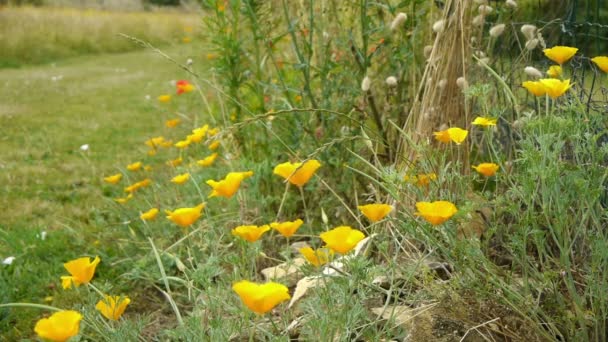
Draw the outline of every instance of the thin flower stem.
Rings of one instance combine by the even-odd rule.
[[[285,203],[288,191],[290,184],[287,180],[283,196],[282,197],[279,208],[277,213],[276,220],[278,221],[281,215],[284,203]]]
[[[87,283],[87,285],[101,296],[101,298],[105,298],[105,294],[102,292],[96,287],[91,283]]]
[[[281,332],[272,318],[273,317],[269,317],[269,319],[278,336],[281,336]]]
[[[58,311],[63,311],[62,309],[55,307],[41,304],[29,303],[6,303],[4,304],[0,304],[0,308],[5,307],[24,307],[35,308],[60,312]]]
[[[305,215],[307,223],[312,224],[312,222],[310,219],[309,213],[307,208],[305,199],[303,189],[303,187],[298,187],[299,189],[303,204]]]

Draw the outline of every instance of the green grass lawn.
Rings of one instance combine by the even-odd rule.
[[[185,72],[153,52],[141,51],[123,54],[90,56],[65,60],[53,65],[0,70],[0,204],[5,210],[0,211],[0,260],[13,255],[16,259],[11,266],[0,265],[0,302],[42,302],[45,297],[55,295],[59,281],[58,275],[64,272],[60,260],[66,261],[81,255],[97,253],[96,240],[97,233],[111,234],[118,224],[116,215],[110,212],[111,200],[103,196],[102,176],[115,171],[112,167],[127,163],[145,153],[143,142],[161,128],[163,120],[171,115],[167,112],[166,117],[160,118],[156,98],[164,88],[167,94],[175,91],[170,81],[186,77]],[[33,309],[0,310],[0,335],[11,340],[32,335],[33,324],[42,312]],[[201,53],[192,45],[168,48],[167,53],[181,60],[189,56],[195,58]],[[89,151],[81,151],[80,146],[89,144]],[[46,239],[40,239],[41,232],[46,232]]]

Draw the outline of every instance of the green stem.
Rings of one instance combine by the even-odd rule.
[[[4,304],[0,304],[0,308],[3,307],[24,307],[35,308],[53,311],[62,311],[64,310],[56,307],[41,304],[29,303],[6,303]]]

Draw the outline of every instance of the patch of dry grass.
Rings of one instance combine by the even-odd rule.
[[[62,8],[6,7],[0,10],[0,66],[18,66],[24,64],[49,62],[62,58],[93,53],[109,53],[129,51],[140,48],[132,42],[122,37],[120,33],[131,35],[156,45],[181,44],[184,37],[191,37],[196,34],[199,18],[196,14],[189,14],[174,12],[117,12],[89,9],[85,10]]]

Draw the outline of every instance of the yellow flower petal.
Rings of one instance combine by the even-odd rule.
[[[549,79],[540,79],[539,81],[545,88],[546,92],[551,98],[555,99],[561,96],[572,86],[569,79],[563,81],[558,79],[551,78]]]
[[[113,320],[117,320],[120,318],[131,301],[129,297],[113,296],[106,296],[102,300],[98,301],[95,307],[102,315],[108,319]]]
[[[457,212],[457,208],[453,203],[446,201],[436,201],[434,202],[417,202],[416,207],[418,211],[416,215],[422,216],[426,221],[434,225],[438,225],[445,222],[450,218]]]
[[[487,126],[495,126],[497,122],[497,119],[481,117],[476,117],[474,121],[472,123],[473,125],[489,127]]]
[[[541,82],[537,81],[526,81],[522,83],[522,86],[535,96],[540,97],[538,96],[542,96],[546,94],[546,89],[544,85]]]
[[[296,163],[286,162],[278,165],[274,168],[273,173],[282,177],[287,180],[291,183],[297,186],[301,187],[305,185],[312,177],[318,168],[321,167],[321,163],[317,160],[312,159],[305,162],[304,164],[300,163]]]
[[[261,226],[249,225],[244,225],[236,227],[232,230],[232,235],[237,236],[249,242],[254,242],[260,239],[262,235],[266,232],[270,230],[270,226],[266,225]]]
[[[270,224],[271,228],[276,230],[282,235],[285,237],[289,237],[293,236],[303,223],[302,219],[298,219],[294,221],[289,221],[278,223],[280,222],[274,222]]]
[[[104,178],[104,181],[111,184],[117,184],[122,178],[122,174],[118,173],[120,174],[115,174]]]
[[[476,166],[472,166],[477,172],[487,177],[489,177],[495,175],[499,168],[498,164],[492,163],[482,163]]]
[[[448,132],[447,129],[446,130],[435,132],[433,134],[436,140],[443,143],[449,143],[451,140]]]
[[[181,123],[181,119],[177,118],[173,119],[171,119],[166,121],[165,124],[165,126],[169,128],[173,128],[177,126]]]
[[[221,196],[226,198],[230,198],[236,193],[239,188],[241,183],[244,179],[253,176],[252,170],[247,172],[232,172],[228,173],[226,177],[222,180],[218,181],[212,180],[208,180],[206,183],[213,189],[209,196],[210,197]]]
[[[72,310],[65,311],[60,311],[53,313],[50,317],[41,319],[36,324],[34,330],[39,337],[46,340],[57,342],[62,342],[66,341],[72,337],[78,335],[80,321],[84,318],[81,314]]]
[[[140,218],[145,221],[149,221],[154,220],[157,216],[159,212],[159,209],[157,208],[152,208],[147,211],[140,214]]]
[[[601,70],[606,73],[608,73],[608,56],[598,56],[591,59],[593,63],[595,63],[599,68]]]
[[[457,127],[453,127],[448,129],[447,130],[450,140],[459,145],[465,140],[468,134],[468,131]]]
[[[386,204],[367,204],[369,205],[358,206],[358,209],[362,212],[365,217],[372,222],[376,222],[381,220],[393,210],[393,206]]]
[[[170,102],[171,98],[171,96],[169,95],[162,95],[158,97],[158,101],[162,103],[166,103]]]
[[[546,74],[552,78],[556,78],[560,77],[563,71],[561,66],[559,65],[553,65],[552,67],[551,65]]]
[[[90,282],[94,275],[96,268],[100,261],[100,257],[96,257],[91,261],[89,257],[85,257],[81,258],[75,259],[63,264],[64,268],[70,273],[71,277],[71,282],[77,287],[82,284],[86,284]],[[65,289],[64,279],[62,276],[62,283]]]
[[[132,171],[137,171],[141,169],[143,165],[143,163],[139,161],[140,162],[137,162],[127,165],[127,170]]]
[[[178,225],[182,227],[187,227],[191,225],[195,222],[202,216],[202,211],[206,205],[203,203],[195,207],[189,208],[188,207],[184,208],[179,208],[173,211],[166,211],[167,215],[166,217],[173,222]]]
[[[190,178],[190,174],[189,173],[185,173],[176,176],[171,179],[171,182],[176,184],[181,185],[187,182]]]
[[[545,49],[543,51],[546,56],[553,61],[561,65],[571,59],[575,55],[578,50],[577,48],[564,46],[556,46],[551,48]]]
[[[287,287],[281,284],[272,282],[262,284],[258,284],[244,280],[233,284],[233,290],[238,294],[242,301],[249,309],[258,314],[264,314],[270,311],[275,307],[282,302],[290,299],[289,291]]]
[[[314,251],[311,247],[304,247],[299,249],[299,251],[304,257],[308,262],[318,267],[328,263],[333,256],[333,251],[329,249],[325,248],[321,248]]]
[[[206,167],[211,166],[214,162],[218,156],[218,153],[214,153],[210,155],[202,159],[203,160],[198,160],[197,163],[199,166]]]
[[[348,226],[340,226],[328,231],[320,234],[320,238],[326,243],[327,247],[338,253],[345,254],[352,250],[361,240],[365,238],[364,233],[356,229],[354,229]]]

